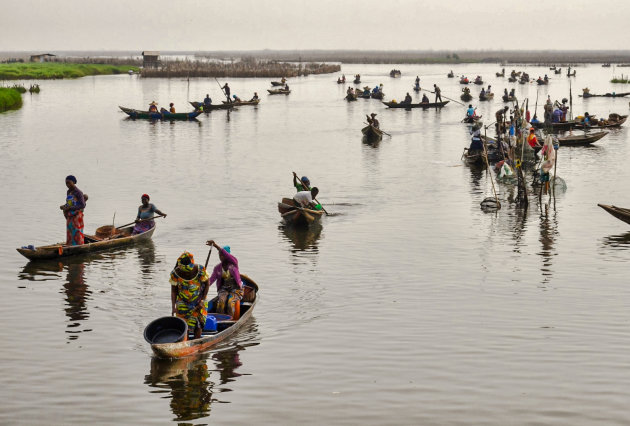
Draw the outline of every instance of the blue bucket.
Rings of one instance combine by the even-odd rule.
[[[217,329],[217,320],[213,315],[209,314],[208,314],[206,318],[206,322],[203,331],[216,331]]]

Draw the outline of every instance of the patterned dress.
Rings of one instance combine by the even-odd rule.
[[[199,299],[203,293],[204,285],[209,286],[209,277],[205,268],[201,265],[196,265],[198,269],[198,273],[193,279],[187,280],[179,276],[174,269],[171,273],[169,281],[171,285],[177,287],[176,310],[177,316],[185,320],[190,329],[194,330],[198,323],[202,330],[205,325],[206,321],[208,302],[204,301],[202,307],[197,307]]]
[[[80,245],[84,244],[84,232],[83,210],[85,207],[85,199],[83,193],[76,187],[72,190],[68,189],[67,194],[66,203],[69,207],[69,209],[64,211],[64,215],[66,219],[66,245]]]

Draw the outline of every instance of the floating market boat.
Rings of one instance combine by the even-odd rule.
[[[609,120],[602,120],[594,121],[588,126],[586,126],[582,123],[576,126],[576,128],[581,129],[591,129],[612,128],[616,128],[620,127],[624,124],[627,119],[628,115],[609,114]]]
[[[281,94],[287,95],[291,93],[291,90],[283,89],[267,89],[270,95],[274,95]]]
[[[597,141],[601,139],[609,133],[602,130],[602,132],[591,133],[591,134],[586,133],[582,135],[570,135],[558,137],[558,141],[561,146],[579,146],[588,145]]]
[[[223,101],[221,102],[225,105],[232,106],[240,106],[253,105],[257,105],[260,103],[260,99],[255,99],[257,100],[243,101],[231,102]]]
[[[229,319],[222,319],[229,316],[221,314],[216,314],[216,330],[212,331],[203,331],[201,337],[197,339],[187,334],[192,330],[186,330],[186,340],[172,343],[154,343],[147,338],[147,330],[151,325],[150,323],[145,330],[145,338],[151,344],[151,348],[155,355],[160,358],[180,358],[200,353],[207,350],[230,337],[245,325],[252,317],[254,308],[258,300],[258,295],[259,287],[251,278],[244,274],[240,274],[243,285],[244,294],[240,304],[240,312],[237,320]],[[218,298],[218,296],[209,301],[209,305],[216,306]],[[207,316],[213,316],[210,311]]]
[[[448,101],[442,101],[444,102],[424,103],[412,103],[408,104],[404,103],[388,102],[381,102],[390,108],[402,108],[406,109],[413,108],[421,108],[425,109],[430,108],[441,108],[450,102]]]
[[[598,204],[598,206],[602,208],[610,214],[626,223],[630,224],[630,209],[623,208],[617,207],[613,205]]]
[[[278,203],[278,210],[287,225],[300,226],[307,226],[319,222],[324,212],[321,210],[314,210],[300,207],[296,207],[294,201],[289,198],[283,198],[281,202]]]
[[[222,101],[225,103],[219,104],[214,104],[206,105],[201,102],[188,102],[198,111],[201,107],[204,113],[208,113],[214,110],[222,110],[231,109],[235,107],[235,103],[227,103],[227,101]]]
[[[155,230],[155,226],[146,232],[134,235],[131,235],[134,225],[115,230],[111,224],[97,229],[96,235],[84,235],[85,244],[81,245],[65,245],[65,243],[60,243],[36,247],[31,246],[27,247],[18,248],[17,251],[28,259],[33,260],[54,259],[89,253],[133,244],[151,239]],[[107,236],[102,238],[97,235],[101,235],[100,231],[106,228],[110,231],[106,233]]]
[[[383,131],[371,124],[361,129],[362,133],[366,139],[370,141],[374,141],[381,140],[383,135]]]
[[[137,110],[120,106],[118,107],[130,117],[130,118],[135,119],[166,120],[193,120],[204,111],[197,110],[192,112],[184,113],[171,113],[165,110],[157,112],[153,112]]]

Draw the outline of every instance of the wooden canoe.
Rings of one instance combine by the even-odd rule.
[[[238,106],[255,105],[258,105],[260,101],[260,99],[255,99],[257,100],[243,101],[231,102],[223,101],[221,102],[225,105]]]
[[[353,82],[355,84],[360,84],[361,82],[361,80],[359,79],[354,79]]]
[[[285,84],[285,82],[272,81],[271,84],[273,86],[284,86]]]
[[[607,93],[603,95],[592,94],[588,93],[584,93],[581,95],[577,95],[580,97],[588,98],[593,97],[624,97],[630,95],[630,92],[626,92],[622,93]]]
[[[597,205],[602,208],[613,216],[629,224],[630,224],[630,209],[622,208],[611,205],[599,204]]]
[[[281,202],[278,203],[278,210],[282,217],[282,218],[287,225],[300,226],[307,226],[319,222],[324,211],[308,209],[300,207],[296,207],[292,199],[288,198],[283,198]]]
[[[554,123],[546,124],[544,122],[530,123],[531,127],[538,129],[549,129],[553,132],[566,131],[578,127],[581,123],[578,121],[573,120],[573,121],[558,122]]]
[[[464,152],[462,157],[468,165],[475,166],[486,166],[486,161],[485,154],[483,150],[475,150],[471,151],[467,148],[464,148]]]
[[[430,103],[415,103],[407,104],[403,103],[385,102],[381,102],[390,108],[402,108],[406,109],[413,108],[421,108],[425,109],[430,108],[441,108],[450,102],[449,101]]]
[[[124,112],[132,119],[166,120],[192,120],[202,113],[202,111],[196,111],[185,113],[171,113],[166,111],[156,112],[143,111],[119,106],[120,109]]]
[[[347,94],[345,98],[343,98],[349,102],[356,101],[357,101],[357,96],[354,94]]]
[[[621,115],[619,120],[613,121],[609,120],[603,123],[599,121],[594,122],[591,126],[585,126],[584,124],[580,124],[575,127],[579,129],[584,129],[586,128],[590,129],[613,128],[621,127],[627,119],[628,115]]]
[[[224,110],[231,109],[235,107],[234,103],[229,103],[215,104],[205,105],[201,102],[189,102],[197,111],[201,107],[203,108],[203,112],[208,113],[214,110]]]
[[[558,141],[561,146],[581,146],[590,144],[599,140],[608,134],[608,132],[603,131],[589,134],[577,135],[569,135],[561,137],[558,137]]]
[[[18,248],[17,251],[28,259],[33,260],[54,259],[95,252],[132,244],[148,240],[151,238],[155,230],[155,226],[149,230],[143,233],[135,235],[131,235],[134,226],[131,226],[117,230],[121,232],[111,237],[102,239],[95,236],[85,235],[85,239],[86,243],[82,245],[73,245],[69,246],[64,243],[60,243],[37,247],[32,250],[25,248]]]
[[[374,99],[382,100],[384,97],[384,92],[380,91],[376,93],[372,92],[370,95],[371,98]]]
[[[482,118],[482,115],[478,115],[480,116],[465,117],[462,121],[462,122],[470,124],[474,123],[478,121]]]
[[[375,127],[371,124],[361,129],[362,133],[367,140],[374,141],[382,139],[383,133],[383,131],[378,128]]]
[[[450,73],[446,75],[448,76],[446,77],[450,78],[454,78],[454,74],[452,73]]]
[[[274,95],[281,94],[287,95],[291,93],[291,91],[290,90],[280,89],[267,89],[270,95]]]
[[[464,101],[468,101],[472,100],[473,97],[472,96],[470,93],[464,93],[459,97]]]
[[[482,97],[481,93],[479,96],[479,100],[482,101],[489,101],[489,100],[494,98],[494,93],[485,93]]]
[[[516,98],[514,96],[504,95],[503,94],[502,98],[504,102],[511,102],[515,100]]]
[[[207,350],[228,338],[234,334],[240,329],[251,319],[254,308],[258,300],[258,285],[251,278],[244,274],[240,274],[246,293],[253,292],[253,298],[251,302],[241,302],[240,313],[240,318],[236,321],[218,321],[216,332],[203,332],[201,337],[197,339],[192,338],[185,341],[174,343],[151,344],[151,348],[154,354],[160,358],[180,358],[200,353]],[[216,307],[218,296],[211,300]],[[247,295],[244,299],[248,299]]]

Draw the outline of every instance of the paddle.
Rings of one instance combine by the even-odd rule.
[[[315,201],[322,206],[322,209],[326,215],[330,215],[329,214],[317,199],[314,199],[314,201]],[[305,183],[300,180],[300,181],[305,188],[309,191],[312,190]],[[305,214],[305,218],[306,216],[307,218],[309,217]],[[298,175],[294,172],[294,173],[296,176]],[[307,213],[305,212],[304,212],[302,213]]]
[[[465,106],[466,105],[458,101],[441,94],[439,94],[443,97],[449,100],[457,103],[463,106]],[[430,90],[422,89],[423,90],[430,93],[435,94],[435,92]]]
[[[219,86],[226,97],[229,103],[230,102],[231,102],[230,98],[227,95],[225,91],[218,81],[218,80],[215,76],[215,80]]]
[[[151,220],[162,217],[165,217],[165,215],[158,215],[150,218],[142,219],[126,224],[115,228],[116,229],[120,229],[131,225],[137,223]]]

